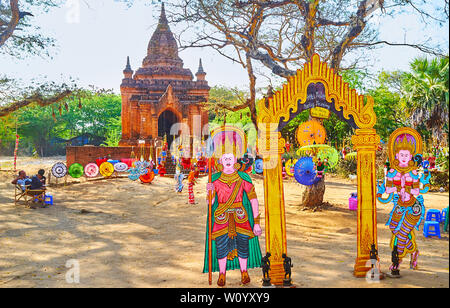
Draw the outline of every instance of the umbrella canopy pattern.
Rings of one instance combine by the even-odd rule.
[[[110,177],[114,172],[114,165],[109,162],[103,162],[100,166],[100,174],[105,177]]]
[[[84,171],[85,176],[90,178],[95,177],[99,174],[99,166],[95,163],[90,163],[85,166]]]
[[[317,177],[315,166],[313,162],[312,157],[303,157],[298,160],[294,166],[294,177],[297,181],[299,183],[303,185],[309,186],[315,184],[321,180],[321,178]]]
[[[315,160],[319,159],[323,162],[327,158],[328,164],[329,169],[333,168],[337,165],[339,158],[339,152],[334,148],[328,145],[324,144],[317,144],[313,145],[310,145],[302,147],[296,151],[299,156],[311,156],[315,158]]]
[[[114,170],[117,172],[124,172],[128,170],[128,165],[126,163],[122,162],[119,162],[114,164]]]
[[[68,172],[71,177],[76,178],[80,178],[84,173],[84,169],[82,165],[78,163],[73,163],[69,168]]]
[[[57,162],[59,163],[54,164],[52,168],[52,175],[56,177],[57,178],[61,178],[65,176],[66,176],[68,170],[65,164],[61,162]]]
[[[257,159],[255,162],[255,171],[258,175],[259,174],[263,173],[263,160],[261,159]]]

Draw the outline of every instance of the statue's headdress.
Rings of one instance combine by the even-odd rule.
[[[407,134],[403,134],[403,135],[398,136],[394,143],[394,153],[398,153],[401,150],[408,150],[413,156],[416,152],[415,140],[411,137],[413,136],[408,136]]]
[[[406,127],[402,127],[397,129],[390,135],[388,145],[388,152],[390,165],[389,167],[394,169],[403,173],[409,172],[415,168],[417,168],[414,158],[416,156],[422,154],[422,139],[419,133],[415,130],[411,128]],[[395,155],[401,150],[408,150],[413,157],[409,162],[407,167],[400,167],[399,162]]]
[[[209,151],[212,156],[217,159],[221,158],[223,154],[231,153],[237,158],[241,158],[245,154],[247,147],[247,139],[245,133],[240,129],[236,127],[228,125],[224,125],[215,129],[211,132],[211,136],[209,142]]]

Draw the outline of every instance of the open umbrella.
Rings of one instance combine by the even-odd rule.
[[[338,162],[339,158],[339,152],[334,148],[326,144],[317,144],[311,145],[301,147],[297,151],[298,156],[311,156],[322,161],[327,159],[328,163],[328,168],[332,168],[336,166]]]
[[[297,181],[299,183],[303,185],[309,186],[314,184],[320,181],[320,177],[317,177],[316,171],[314,168],[314,164],[312,158],[313,157],[301,157],[294,166],[294,177]]]
[[[84,168],[84,172],[85,176],[90,178],[95,177],[99,174],[99,166],[95,163],[88,163]]]
[[[69,167],[68,171],[69,175],[74,178],[79,178],[84,175],[84,170],[83,166],[79,163],[74,163]]]
[[[261,159],[257,159],[255,162],[255,171],[258,175],[259,174],[263,173],[263,160]]]
[[[54,164],[51,171],[52,171],[52,175],[56,177],[56,178],[60,178],[64,177],[67,173],[67,168],[65,164],[61,162],[57,162],[59,163]]]
[[[128,170],[128,165],[126,163],[122,162],[118,162],[114,164],[114,170],[117,172],[124,172]]]
[[[114,165],[109,162],[103,162],[100,166],[100,174],[105,177],[107,177],[111,176],[114,172]]]

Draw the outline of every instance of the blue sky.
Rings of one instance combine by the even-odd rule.
[[[156,26],[159,14],[159,7],[144,4],[145,1],[139,1],[129,9],[125,4],[109,0],[90,1],[88,6],[84,1],[68,0],[67,5],[44,14],[35,13],[35,21],[41,28],[44,33],[56,39],[57,48],[51,50],[52,58],[31,57],[23,60],[18,60],[5,56],[0,56],[0,72],[9,76],[22,78],[24,81],[44,75],[49,80],[67,80],[73,76],[81,86],[95,85],[100,88],[113,89],[118,93],[126,61],[126,56],[130,56],[131,66],[136,71],[146,54],[148,42]],[[219,85],[243,87],[248,83],[246,73],[241,67],[220,56],[214,51],[207,49],[193,49],[180,52],[185,67],[190,68],[194,75],[197,70],[199,60],[201,56],[210,86]],[[448,47],[448,24],[442,29],[430,26],[425,28],[419,21],[405,14],[401,17],[394,19],[387,17],[376,18],[374,22],[380,22],[380,38],[392,41],[402,41],[406,32],[408,40],[419,40],[430,37],[433,41],[442,43]],[[374,64],[370,69],[374,72],[384,69],[389,70],[407,70],[409,62],[416,56],[422,55],[417,50],[405,47],[384,47],[370,53]],[[74,12],[74,4],[80,3],[79,20]],[[267,86],[267,79],[258,77],[259,86]],[[172,26],[172,32],[178,31]]]

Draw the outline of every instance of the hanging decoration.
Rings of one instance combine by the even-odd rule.
[[[303,123],[298,127],[296,134],[298,143],[301,147],[316,144],[321,144],[325,143],[326,139],[326,131],[319,121],[315,120],[311,120]]]
[[[19,135],[17,133],[17,121],[16,124],[16,139],[14,153],[14,171],[18,170],[16,169],[17,163],[17,154],[19,142]]]

